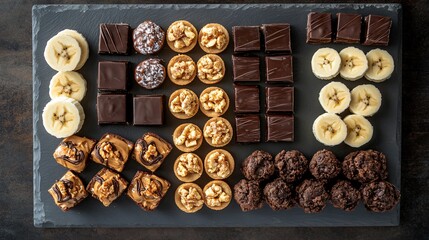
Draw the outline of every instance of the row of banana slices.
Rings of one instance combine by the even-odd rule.
[[[48,133],[58,138],[64,138],[72,135],[76,133],[81,129],[85,119],[85,114],[80,102],[86,94],[87,88],[87,82],[81,74],[74,71],[81,69],[86,62],[89,56],[89,46],[84,36],[75,30],[65,29],[50,39],[47,43],[44,53],[45,59],[49,66],[59,72],[52,77],[49,86],[49,95],[51,99],[43,109],[42,118],[44,127]]]
[[[386,51],[378,48],[370,51],[365,55],[363,51],[354,47],[348,47],[341,50],[339,54],[335,49],[329,48],[322,48],[316,51],[313,56],[311,62],[312,71],[317,78],[325,80],[329,80],[335,77],[339,74],[343,78],[350,81],[354,81],[364,77],[369,81],[378,82],[382,82],[390,78],[394,70],[394,62],[392,56]]]

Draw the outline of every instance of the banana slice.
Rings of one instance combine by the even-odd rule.
[[[324,110],[329,113],[340,113],[348,108],[351,100],[350,92],[346,85],[340,82],[331,82],[322,88],[319,94],[319,101]]]
[[[353,114],[346,117],[345,117],[343,121],[347,126],[347,136],[344,142],[348,145],[352,147],[358,148],[367,143],[370,141],[373,135],[373,127],[371,123],[364,117],[360,115]]]
[[[341,119],[338,115],[330,113],[325,113],[317,117],[313,124],[313,133],[316,139],[320,142],[327,146],[332,146],[337,145],[344,141],[347,136],[347,127],[345,123]]]
[[[67,72],[59,72],[53,76],[50,82],[49,89],[49,94],[52,100],[53,99],[63,96],[67,97],[72,98],[80,102],[86,94],[87,86],[86,80],[84,79],[82,75],[76,72],[71,71]]]
[[[358,80],[364,76],[368,68],[368,61],[363,51],[357,48],[353,47],[347,47],[340,51],[341,62],[340,75],[344,79],[352,81]]]
[[[78,42],[81,49],[81,56],[78,64],[77,65],[75,70],[78,70],[82,68],[86,62],[89,56],[89,47],[87,42],[84,36],[80,33],[75,30],[67,29],[66,29],[56,34],[59,35],[67,35],[73,38]]]
[[[340,70],[341,60],[340,56],[337,51],[331,48],[322,48],[317,50],[314,54],[312,58],[311,63],[312,70],[316,77],[321,79],[328,80],[333,78],[337,76]]]
[[[379,109],[381,105],[382,101],[382,96],[379,90],[374,85],[368,84],[363,84],[365,85],[360,85],[354,88],[351,92],[351,96],[350,111],[353,113],[358,114],[364,116],[371,116],[375,114]]]
[[[366,55],[368,62],[368,69],[365,75],[365,78],[371,81],[376,82],[382,82],[390,78],[394,70],[394,61],[391,55],[387,51],[383,50],[377,48],[369,51]]]
[[[75,70],[80,60],[81,56],[81,49],[78,42],[72,37],[65,35],[56,35],[50,39],[47,43],[44,53],[45,59],[50,67],[57,71],[70,71]]]
[[[74,99],[65,97],[59,97],[50,101],[45,107],[42,114],[43,125],[48,133],[58,138],[64,138],[72,135],[78,132],[81,128],[85,119],[85,115],[82,107],[79,102]]]

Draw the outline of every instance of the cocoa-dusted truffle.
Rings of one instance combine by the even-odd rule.
[[[362,183],[368,182],[380,179],[383,180],[387,178],[387,162],[386,157],[383,153],[373,150],[368,150],[366,151],[359,151],[353,152],[347,155],[344,160],[342,166],[343,172],[346,177],[351,180],[356,180]]]
[[[347,211],[351,211],[354,210],[358,203],[360,199],[360,194],[359,190],[354,187],[350,181],[346,180],[338,180],[334,185],[331,190],[330,195],[331,193],[331,202],[334,207],[337,208]]]
[[[310,162],[309,168],[312,175],[317,179],[331,179],[335,177],[340,173],[341,169],[341,165],[337,158],[336,157],[333,152],[332,152],[328,150],[324,149],[316,152],[313,156]]]
[[[293,198],[293,191],[292,186],[280,178],[276,178],[273,182],[267,184],[263,190],[263,191],[267,204],[274,210],[288,209],[292,207],[293,207],[294,203]]]
[[[275,167],[278,169],[280,177],[287,182],[290,183],[300,179],[307,172],[308,168],[308,161],[306,157],[300,152],[296,150],[287,151],[283,150],[275,156]]]
[[[329,198],[329,195],[326,190],[324,185],[324,181],[312,179],[305,179],[296,189],[297,197],[299,206],[302,207],[305,213],[316,213],[321,211],[326,207],[326,202]]]
[[[371,211],[376,212],[384,212],[392,209],[399,203],[400,197],[400,192],[395,186],[390,183],[386,181],[375,181],[364,185],[361,190],[362,198],[366,208]]]
[[[234,198],[239,205],[242,211],[246,212],[247,211],[255,210],[261,208],[263,205],[263,199],[259,183],[258,181],[250,181],[245,179],[241,179],[234,187]]]
[[[243,161],[241,170],[246,179],[251,180],[263,181],[271,177],[274,173],[275,167],[274,169],[274,164],[272,156],[270,153],[260,150],[256,150]]]

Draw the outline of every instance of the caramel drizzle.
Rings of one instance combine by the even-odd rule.
[[[65,146],[73,151],[75,156],[75,160],[74,160],[67,155],[62,155],[58,157],[62,159],[68,162],[74,165],[77,165],[81,163],[85,158],[85,154],[82,150],[78,150],[76,147],[77,145],[70,141],[65,141],[67,142],[62,142],[61,145]]]
[[[70,189],[74,188],[73,187],[73,182],[65,179],[63,180],[61,180],[57,181],[57,183],[61,181],[65,185],[66,189],[66,195],[63,197],[60,190],[59,189],[57,184],[55,184],[55,186],[53,188],[54,193],[56,194],[57,200],[58,203],[62,203],[67,201],[71,199]]]
[[[156,148],[156,144],[154,142],[150,142],[149,144],[144,140],[140,140],[142,141],[137,144],[140,144],[142,146],[142,150],[140,154],[140,158],[142,163],[145,165],[150,165],[148,166],[154,165],[161,161],[163,159],[163,155],[157,151],[158,153],[158,154],[155,158],[147,159],[144,156],[145,154],[148,149],[149,145],[155,145]]]
[[[314,14],[313,17],[315,18],[314,20],[310,22],[309,30],[309,34],[310,36],[313,31],[313,30],[319,28],[325,24],[325,23],[329,22],[330,25],[331,19],[329,15],[324,15],[326,14],[320,15],[318,15]],[[333,33],[332,32],[328,32],[324,35],[319,37],[324,38],[331,37],[329,36]]]
[[[148,189],[144,187],[144,184],[142,183],[142,179],[137,179],[136,182],[136,189],[139,195],[144,197],[145,199],[150,200],[161,198],[163,189],[163,187],[162,183],[158,180],[151,177],[149,177],[151,182],[148,184],[150,185],[152,181],[153,183],[154,182],[157,188],[157,190],[154,195],[156,196],[149,196],[143,193]]]
[[[106,24],[101,24],[101,36],[104,42],[110,53],[114,52],[115,53],[119,53],[112,35],[113,32],[110,31]],[[119,34],[119,30],[117,29],[117,25],[115,25],[117,36],[119,37],[121,44],[122,47],[123,45],[123,43],[121,35]],[[112,52],[111,46],[114,48]]]

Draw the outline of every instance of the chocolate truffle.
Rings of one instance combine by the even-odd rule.
[[[159,87],[164,81],[166,77],[166,69],[162,64],[160,59],[149,58],[143,61],[137,65],[134,72],[134,76],[135,80],[138,84],[144,88],[149,89],[154,89]]]
[[[294,116],[292,115],[266,115],[267,128],[266,135],[266,141],[269,142],[276,142],[285,141],[289,142],[294,141]]]
[[[296,150],[287,151],[283,150],[275,156],[275,166],[277,169],[281,178],[287,182],[291,183],[301,179],[303,175],[307,172],[308,168],[308,161],[306,157],[300,152]]]
[[[264,24],[262,25],[262,29],[265,39],[265,52],[277,52],[281,51],[286,52],[291,52],[290,28],[290,25],[286,23],[277,23],[275,24]]]
[[[365,40],[363,44],[364,45],[376,45],[387,46],[389,43],[390,31],[392,23],[391,17],[372,15],[370,15],[365,17],[365,22],[366,26],[365,30]]]
[[[362,18],[360,14],[344,13],[337,13],[337,18],[338,20],[336,37],[335,42],[340,43],[359,43],[360,41],[362,21]]]
[[[359,190],[354,187],[351,182],[350,182],[346,180],[338,180],[331,189],[330,193],[331,197],[331,202],[334,207],[337,208],[347,211],[351,211],[354,210],[358,203],[360,199],[360,194]]]
[[[97,98],[97,112],[98,124],[122,124],[127,122],[127,118],[126,95],[124,94],[100,94]]]
[[[94,162],[101,164],[110,168],[120,173],[123,169],[125,164],[128,160],[130,153],[134,146],[134,143],[118,135],[110,133],[105,133],[107,134],[103,135],[96,145],[91,154],[91,157]]]
[[[135,145],[133,152],[133,158],[140,164],[148,169],[153,172],[157,170],[172,150],[172,145],[162,138],[156,134],[148,132],[144,134],[141,138],[138,139]]]
[[[331,179],[335,177],[340,173],[341,169],[341,165],[337,158],[336,157],[333,152],[332,152],[328,150],[324,149],[316,152],[313,156],[311,160],[309,165],[309,169],[312,175],[317,179]]]
[[[366,208],[371,211],[376,212],[383,212],[388,211],[392,209],[399,203],[400,197],[400,192],[395,186],[390,183],[386,181],[375,181],[364,185],[361,190],[362,198]]]
[[[234,85],[235,101],[235,112],[238,113],[255,113],[259,112],[260,108],[259,97],[259,87],[256,85]]]
[[[128,62],[122,61],[100,61],[98,65],[98,89],[101,91],[127,91],[128,77],[127,71],[128,69]]]
[[[233,28],[234,48],[234,52],[259,51],[260,49],[260,35],[259,26],[234,26]]]
[[[349,179],[358,181],[362,183],[368,182],[380,179],[383,180],[387,178],[387,163],[386,156],[382,153],[377,151],[371,150],[365,151],[356,151],[351,153],[346,156],[342,164],[343,174]]]
[[[326,202],[329,198],[329,195],[325,189],[324,182],[319,180],[311,179],[305,179],[296,189],[297,197],[299,206],[302,207],[305,213],[316,213],[321,211],[326,207]]]
[[[263,205],[263,194],[262,196],[260,185],[258,181],[250,181],[245,179],[241,179],[234,187],[234,198],[239,205],[242,211],[246,212],[249,211],[258,209],[262,207]]]
[[[134,116],[133,125],[164,125],[164,95],[138,95],[133,98],[134,105],[133,103],[134,109]]]
[[[164,45],[165,37],[165,33],[163,29],[158,25],[151,21],[145,21],[138,26],[138,27],[134,29],[133,34],[133,42],[134,48],[138,53],[146,55],[149,54],[154,54],[160,51]]]
[[[99,200],[105,207],[107,207],[124,192],[128,184],[128,182],[117,173],[107,168],[103,168],[93,177],[87,187],[87,191],[95,198]]]
[[[54,200],[56,205],[63,211],[67,211],[75,206],[88,196],[88,192],[87,192],[83,183],[80,178],[71,171],[68,171],[61,179],[56,181],[55,183],[48,191]]]
[[[260,61],[259,57],[255,56],[232,56],[233,70],[233,81],[236,82],[259,82],[260,80]]]
[[[293,83],[293,69],[292,56],[288,55],[283,55],[279,56],[267,56],[265,57],[266,69],[266,82],[269,83]]]
[[[326,13],[312,12],[308,14],[307,19],[307,38],[306,42],[309,43],[313,43],[317,44],[322,43],[330,43],[332,40],[332,24],[331,13]]]
[[[266,103],[266,111],[267,113],[282,112],[293,112],[294,110],[294,87],[266,87],[265,90],[266,100],[265,105]]]
[[[264,188],[263,191],[267,204],[274,210],[281,210],[288,209],[294,206],[293,193],[293,189],[291,185],[290,185],[280,178],[276,178],[273,182],[268,183]]]
[[[129,39],[130,25],[123,23],[119,23],[117,24],[100,24],[99,45],[99,54],[115,54],[124,55],[128,54],[129,50],[129,42],[128,44]]]
[[[236,141],[242,143],[251,143],[260,142],[260,119],[259,115],[255,114],[250,114],[246,115],[240,115],[236,116],[235,121],[236,119]]]
[[[53,156],[57,163],[71,170],[78,172],[82,172],[85,168],[91,152],[96,142],[95,140],[84,137],[81,137],[74,135],[63,139],[62,141],[56,149],[53,154]]]
[[[256,150],[243,161],[241,170],[246,179],[251,180],[261,181],[269,179],[274,173],[275,169],[272,155],[270,153],[260,150]]]

